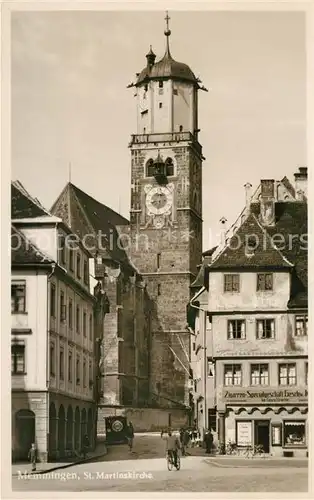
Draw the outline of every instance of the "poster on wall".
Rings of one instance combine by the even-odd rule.
[[[237,445],[240,446],[247,446],[252,445],[252,422],[250,421],[238,421],[237,424]]]

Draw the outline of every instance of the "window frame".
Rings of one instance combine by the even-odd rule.
[[[83,325],[82,327],[83,331],[83,335],[86,339],[87,335],[87,314],[85,310],[83,312]]]
[[[56,287],[55,283],[51,283],[50,286],[50,317],[51,317],[55,319],[56,317],[57,300],[56,299]]]
[[[80,376],[81,374],[80,357],[78,354],[76,357],[76,385],[80,385],[81,380]]]
[[[246,338],[246,320],[244,319],[238,318],[236,319],[228,319],[227,322],[227,339],[230,340],[245,340]],[[232,325],[232,323],[241,323],[241,325],[244,325],[244,336],[237,337],[235,336],[231,337],[230,334],[230,325]],[[242,333],[242,328],[240,328],[240,336]]]
[[[26,373],[26,346],[24,342],[12,342],[11,345],[11,375],[25,375]],[[17,352],[20,349],[22,353],[22,356],[23,369],[22,370],[18,370],[19,360],[18,362],[18,357],[21,353],[15,352],[14,352],[16,348]]]
[[[259,292],[270,292],[274,291],[274,277],[273,273],[257,273],[256,278],[256,291]],[[266,288],[267,277],[271,277],[271,288]],[[265,281],[261,282],[259,281],[263,276],[264,280]],[[260,284],[264,285],[261,288]]]
[[[259,340],[274,340],[276,337],[276,325],[275,318],[257,318],[256,321],[256,339]],[[268,336],[264,336],[264,331],[266,331],[266,326],[265,328],[266,323],[267,322],[272,322],[273,328],[274,329],[270,328],[270,331],[274,330],[273,331],[273,336],[269,337]],[[259,324],[261,324],[262,322],[264,326],[263,331],[263,336],[259,336]]]
[[[72,383],[73,379],[72,377],[73,373],[73,353],[70,349],[68,352],[68,382],[71,383]]]
[[[79,305],[76,305],[76,309],[75,324],[76,333],[79,334],[80,334],[80,309]]]
[[[261,386],[269,386],[270,380],[270,374],[269,363],[250,363],[250,384],[252,387]],[[262,383],[262,373],[262,367],[267,367],[267,383]],[[253,367],[258,367],[258,375],[257,380],[258,378],[258,383],[253,383]]]
[[[224,293],[240,293],[241,286],[240,285],[240,274],[238,273],[226,273],[222,276],[224,276],[224,283],[223,285]],[[233,289],[229,290],[227,288],[227,280],[230,279],[231,279],[231,288]],[[234,281],[235,277],[237,280],[237,288],[239,289],[234,289]]]
[[[65,294],[63,290],[60,290],[60,321],[64,323],[65,321],[66,323],[66,307]]]
[[[89,260],[85,259],[83,261],[83,274],[84,284],[89,285],[89,270],[88,261]]]
[[[25,314],[26,312],[26,280],[11,280],[11,314]],[[20,311],[18,306],[19,302],[18,298],[15,294],[14,299],[14,308],[12,308],[12,301],[13,295],[12,293],[14,288],[16,289],[20,287],[23,289],[23,293],[22,297],[23,301],[23,306]]]
[[[289,387],[296,386],[297,384],[297,363],[279,363],[278,366],[278,385],[281,387]],[[282,366],[287,368],[287,373],[286,377],[281,376],[280,370]],[[289,367],[294,367],[295,369],[295,376],[293,377],[289,376]],[[286,384],[281,383],[281,379],[284,378],[288,379]],[[294,379],[295,381],[293,384],[289,383],[290,378]]]
[[[75,269],[74,268],[74,250],[71,246],[69,249],[69,267],[70,271],[74,273]]]
[[[49,365],[50,365],[49,369],[50,377],[51,377],[55,378],[56,374],[55,367],[56,369],[56,353],[55,346],[54,342],[50,342],[49,351]]]
[[[76,260],[76,275],[78,279],[81,279],[82,275],[81,274],[81,255],[79,251],[77,251]]]
[[[285,448],[290,448],[294,447],[301,448],[306,448],[307,446],[307,437],[306,420],[304,419],[299,419],[301,420],[296,419],[294,420],[289,418],[285,418],[283,421],[282,430],[283,434],[282,439],[282,446]],[[287,443],[286,440],[286,431],[285,433],[286,424],[293,423],[293,422],[304,425],[304,442],[303,442],[299,444],[294,442],[295,443]]]
[[[294,337],[299,338],[309,337],[308,336],[308,316],[307,314],[301,315],[303,314],[296,314],[294,320],[295,318],[294,329]],[[297,324],[298,320],[302,320],[303,326],[303,334],[299,335],[297,333]]]
[[[73,302],[72,298],[69,298],[68,304],[69,306],[69,324],[69,329],[72,330],[73,330]]]
[[[240,363],[225,363],[224,366],[223,379],[224,387],[233,387],[231,386],[241,387],[243,382],[242,364]],[[226,384],[226,371],[227,367],[232,367],[232,374],[231,381],[232,379],[232,384]],[[240,367],[240,382],[239,384],[235,384],[234,382],[235,378],[236,367]]]
[[[64,369],[65,361],[64,352],[64,348],[62,347],[60,347],[59,356],[59,380],[64,381]],[[62,363],[61,361],[62,359]]]

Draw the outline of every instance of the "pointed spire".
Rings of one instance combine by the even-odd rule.
[[[169,38],[171,34],[171,30],[169,28],[169,22],[170,18],[168,14],[168,11],[166,11],[166,15],[165,19],[166,23],[166,29],[164,32],[164,33],[166,37],[166,51],[165,55],[170,56],[169,42]]]

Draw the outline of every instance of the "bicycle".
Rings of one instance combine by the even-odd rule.
[[[169,471],[173,470],[173,469],[175,466],[177,470],[180,470],[180,466],[181,466],[179,454],[177,452],[177,457],[176,466],[175,463],[173,453],[172,451],[168,451],[166,456],[167,462],[167,467]]]
[[[265,458],[265,453],[263,445],[257,445],[251,446],[253,445],[248,445],[245,450],[244,452],[244,456],[247,458],[253,458],[254,456],[258,456],[258,455]]]

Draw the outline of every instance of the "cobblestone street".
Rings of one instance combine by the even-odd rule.
[[[189,456],[181,459],[181,471],[168,471],[164,454],[164,444],[159,437],[136,436],[134,450],[131,454],[126,446],[122,445],[110,447],[107,456],[92,462],[73,466],[52,472],[46,476],[24,477],[16,475],[12,480],[12,490],[21,492],[32,491],[154,491],[237,492],[306,492],[308,479],[307,461],[294,459],[261,459],[245,460],[223,457]],[[20,472],[29,471],[29,466],[21,467]],[[195,452],[202,453],[202,449]]]

